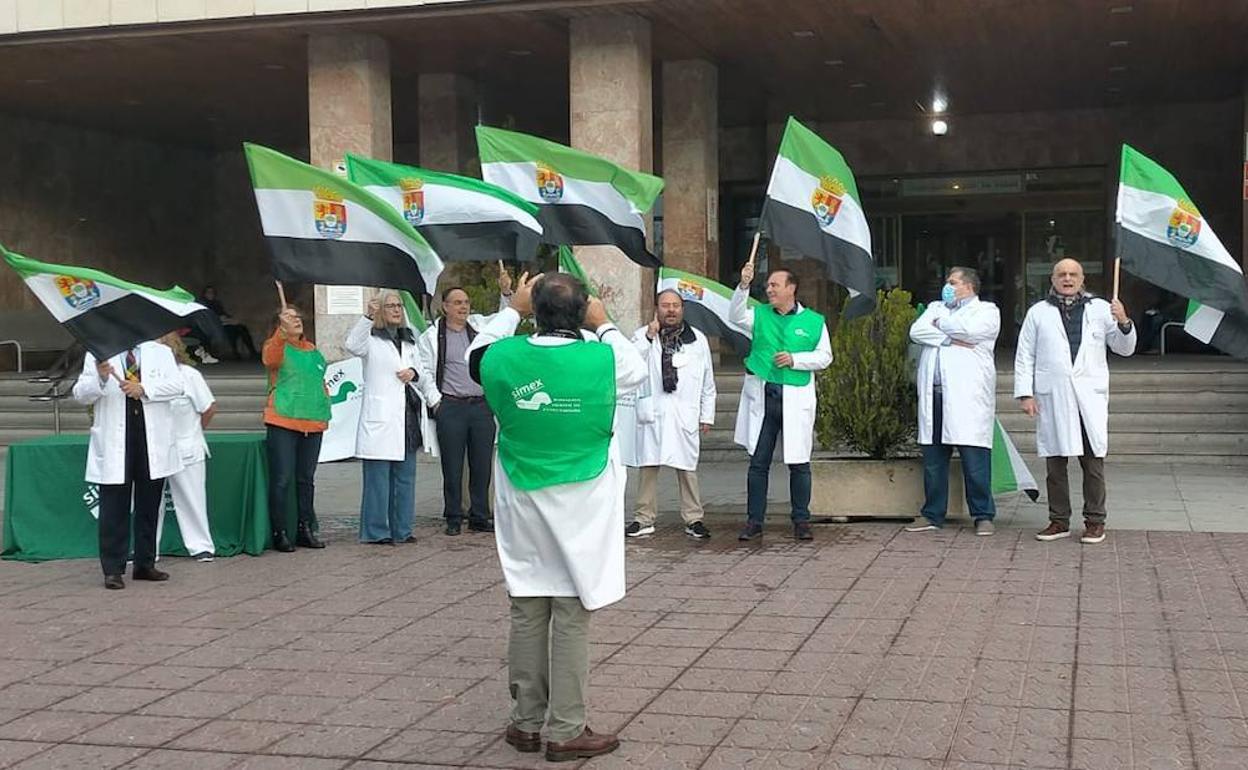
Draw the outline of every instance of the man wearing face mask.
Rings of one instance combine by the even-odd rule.
[[[1120,300],[1109,302],[1085,292],[1083,268],[1077,260],[1066,258],[1055,264],[1051,278],[1052,288],[1047,298],[1030,307],[1020,331],[1016,353],[1014,395],[1023,410],[1037,421],[1037,455],[1046,458],[1050,525],[1035,536],[1043,542],[1069,537],[1072,513],[1067,470],[1068,457],[1078,457],[1083,471],[1083,514],[1085,529],[1080,542],[1093,545],[1105,540],[1106,498],[1104,461],[1108,448],[1108,383],[1107,348],[1122,356],[1132,356],[1138,335]]]
[[[956,446],[962,464],[967,506],[973,519],[976,535],[987,536],[994,534],[995,503],[991,489],[991,455],[995,418],[995,376],[994,349],[1000,326],[1000,313],[996,305],[979,299],[980,277],[974,269],[956,266],[948,272],[939,302],[931,303],[910,328],[911,340],[922,347],[916,379],[918,394],[918,441],[923,452],[925,497],[921,523],[906,528],[906,532],[932,532],[942,529],[947,513],[950,459]]]
[[[635,465],[641,469],[635,518],[624,531],[628,537],[641,537],[655,533],[657,480],[660,466],[669,466],[675,470],[681,494],[681,513],[687,536],[701,540],[711,536],[703,522],[704,512],[700,497],[696,472],[700,450],[700,435],[708,432],[714,421],[717,394],[710,350],[705,335],[684,321],[684,300],[675,290],[669,289],[657,294],[655,320],[634,332],[632,343],[648,364],[649,379],[638,392],[636,415]]]

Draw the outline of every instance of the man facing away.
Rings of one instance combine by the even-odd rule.
[[[975,523],[975,534],[985,536],[994,534],[995,503],[991,488],[991,454],[995,422],[995,373],[994,350],[1000,327],[1000,314],[996,305],[979,299],[980,277],[974,269],[954,266],[947,275],[940,302],[932,302],[910,328],[910,339],[922,346],[916,381],[918,393],[918,441],[923,452],[925,500],[922,510],[923,522],[905,529],[909,532],[927,532],[941,530],[947,514],[950,460],[955,446],[961,459],[967,507]]]
[[[1072,512],[1066,458],[1078,456],[1083,472],[1083,515],[1085,528],[1080,542],[1093,545],[1105,540],[1106,498],[1104,459],[1108,450],[1108,393],[1109,377],[1106,349],[1127,357],[1135,351],[1137,333],[1121,302],[1094,297],[1084,289],[1084,270],[1078,261],[1067,258],[1054,264],[1049,295],[1029,309],[1019,334],[1015,360],[1015,397],[1024,411],[1036,420],[1037,454],[1046,460],[1050,524],[1036,536],[1039,541],[1050,541],[1069,537]]]
[[[704,514],[696,472],[700,451],[700,435],[707,433],[714,422],[717,395],[710,348],[705,335],[684,321],[684,301],[678,292],[669,289],[657,294],[655,320],[634,332],[633,343],[648,365],[648,380],[638,392],[636,415],[635,465],[640,469],[636,516],[624,531],[628,537],[640,537],[655,533],[657,482],[660,465],[674,468],[681,495],[681,513],[687,535],[697,540],[711,537],[703,522]]]
[[[730,301],[729,321],[751,332],[751,350],[745,362],[747,370],[737,417],[734,440],[751,454],[747,480],[747,522],[737,538],[742,541],[761,537],[766,508],[770,466],[779,435],[783,434],[783,460],[789,469],[792,529],[796,540],[810,540],[811,455],[816,407],[815,371],[823,370],[833,362],[830,339],[823,316],[797,302],[798,276],[786,269],[775,270],[767,277],[766,292],[768,304],[749,308],[749,287],[754,277],[754,263],[749,260],[741,270],[740,282]]]
[[[546,760],[567,762],[608,753],[620,746],[616,735],[597,734],[586,725],[585,700],[589,666],[589,622],[593,611],[622,599],[625,592],[623,525],[626,474],[613,433],[616,399],[637,389],[646,378],[646,365],[630,341],[609,321],[600,300],[588,298],[583,284],[566,274],[522,278],[510,308],[503,309],[479,333],[468,349],[469,374],[480,384],[500,427],[495,469],[495,539],[510,599],[509,680],[513,708],[504,740],[521,752],[540,752],[543,724],[547,729]],[[537,333],[530,337],[512,336],[523,315],[535,313]]]

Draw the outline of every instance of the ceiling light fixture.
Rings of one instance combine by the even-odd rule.
[[[1124,48],[1129,46],[1129,40],[1114,40],[1109,42],[1109,47],[1114,48]]]
[[[935,114],[940,114],[945,112],[948,106],[946,97],[942,95],[938,94],[933,97],[931,104],[931,111]]]
[[[1111,7],[1108,11],[1112,14],[1124,14],[1131,13],[1134,9],[1132,5],[1120,5]]]
[[[829,59],[824,61],[825,66],[835,67],[844,65],[844,60],[840,59]]]
[[[949,127],[947,121],[940,119],[932,120],[930,127],[932,134],[939,137],[947,134]]]
[[[799,38],[812,38],[816,35],[813,30],[796,30],[792,32],[792,36]]]
[[[516,49],[508,51],[510,55],[518,57],[524,57],[532,55],[532,51],[527,49]]]
[[[1125,65],[1115,65],[1109,67],[1109,73],[1121,73],[1127,71],[1129,68]]]
[[[849,84],[849,88],[854,89],[863,89],[867,87],[867,83],[863,82],[856,82]]]

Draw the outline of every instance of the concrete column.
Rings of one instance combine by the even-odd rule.
[[[718,270],[718,227],[719,195],[717,69],[712,63],[700,60],[664,62],[662,73],[662,150],[663,176],[666,182],[663,198],[664,262],[668,266],[715,278]]]
[[[651,29],[648,19],[630,15],[607,15],[572,18],[570,28],[570,122],[572,146],[607,158],[629,168],[649,172],[653,167],[653,127]],[[653,310],[654,271],[640,267],[612,247],[577,247],[577,256],[591,279],[601,287],[608,309],[624,331],[630,334]]]
[[[392,133],[389,50],[385,40],[377,36],[360,34],[316,34],[308,39],[309,144],[312,165],[333,169],[348,151],[388,161],[392,156]],[[340,345],[346,332],[359,316],[352,314],[327,314],[327,287],[318,285],[315,290],[316,342],[330,362],[348,357]],[[359,307],[362,314],[366,302],[362,300]]]
[[[477,97],[476,84],[472,79],[456,74],[421,74],[418,81],[419,129],[419,162],[422,168],[460,174],[473,172],[477,154],[473,128],[477,122]]]

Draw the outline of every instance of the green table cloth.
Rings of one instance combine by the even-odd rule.
[[[88,438],[87,434],[62,434],[29,440],[10,446],[8,453],[2,558],[26,561],[98,557],[98,496],[95,485],[84,482]],[[267,495],[268,471],[263,433],[208,433],[207,438],[211,456],[207,461],[207,493],[210,530],[218,556],[230,556],[243,552],[258,556],[270,543]],[[163,531],[158,551],[163,555],[186,555],[169,495],[166,487]],[[294,531],[293,504],[285,517],[293,539]]]

